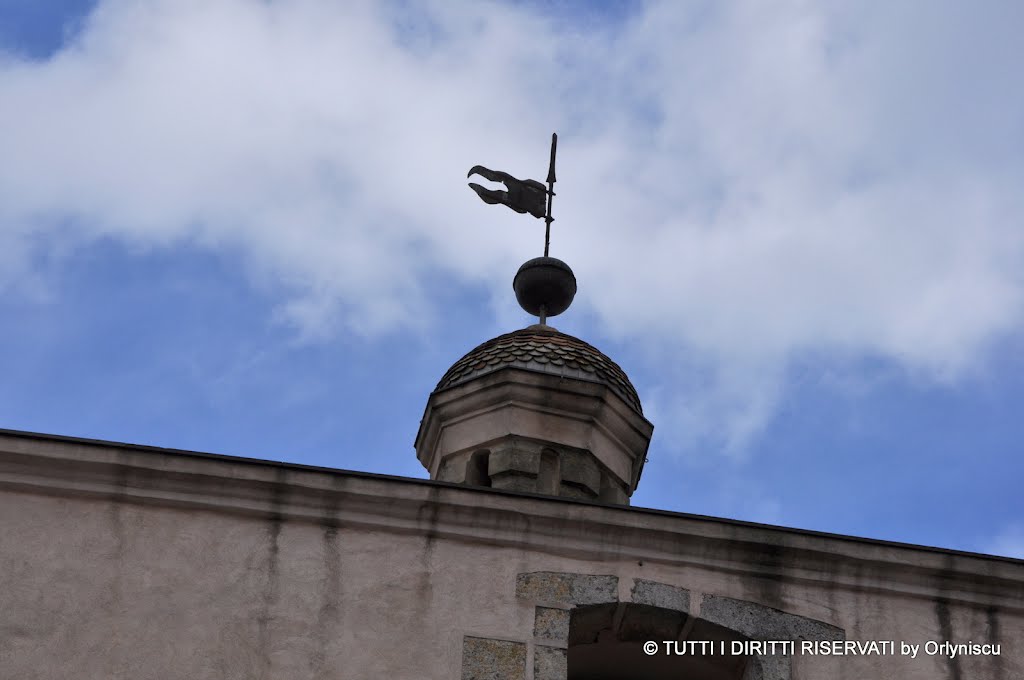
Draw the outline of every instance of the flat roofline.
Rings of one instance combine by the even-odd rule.
[[[527,498],[549,502],[591,506],[618,511],[768,530],[818,538],[847,541],[881,547],[890,547],[928,552],[944,555],[986,559],[1024,566],[1024,559],[926,545],[849,535],[697,514],[643,507],[612,504],[526,492],[477,487],[457,483],[288,462],[182,449],[0,428],[0,436],[92,446],[126,449],[135,452],[188,457],[241,464],[264,466],[292,470],[344,475],[365,479],[456,489],[463,491]]]

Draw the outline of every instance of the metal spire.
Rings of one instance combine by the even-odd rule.
[[[469,170],[469,177],[477,173],[488,180],[504,183],[506,190],[489,189],[474,183],[468,183],[481,199],[490,204],[502,204],[518,212],[546,219],[544,256],[529,260],[521,266],[513,280],[513,288],[520,306],[528,313],[539,317],[540,325],[546,325],[547,317],[559,315],[569,307],[577,291],[577,283],[570,267],[559,259],[549,257],[553,199],[555,195],[553,188],[556,181],[555,164],[557,145],[557,133],[552,133],[550,157],[546,191],[542,183],[533,179],[520,180],[504,172],[496,171],[478,165]]]
[[[551,223],[555,220],[552,216],[552,206],[554,194],[553,187],[556,180],[555,167],[555,162],[557,146],[557,133],[553,133],[552,136],[549,169],[546,181],[548,183],[546,212],[545,216],[546,228],[545,234],[544,257],[548,257],[549,253],[550,235],[550,231]]]

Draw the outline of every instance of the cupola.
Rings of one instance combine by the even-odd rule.
[[[577,291],[576,278],[567,264],[548,255],[554,178],[554,160],[556,139],[554,135],[545,204],[542,184],[475,166],[470,172],[507,185],[507,193],[470,185],[487,203],[503,203],[520,212],[528,212],[547,221],[544,256],[527,261],[514,276],[513,288],[520,306],[540,322],[486,341],[458,360],[445,373],[429,397],[415,442],[417,456],[434,480],[627,505],[640,478],[654,426],[643,415],[640,399],[625,372],[615,362],[586,342],[547,325],[547,319],[567,310]]]

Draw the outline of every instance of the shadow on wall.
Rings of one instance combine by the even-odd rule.
[[[692,680],[748,680],[759,675],[751,665],[750,657],[721,654],[721,642],[729,651],[733,641],[745,641],[744,637],[734,631],[709,622],[689,617],[682,612],[649,605],[630,603],[607,603],[577,607],[571,611],[567,656],[568,680],[678,680],[683,677]],[[657,654],[645,654],[643,645],[655,640],[658,645]],[[680,641],[670,647],[661,641]]]

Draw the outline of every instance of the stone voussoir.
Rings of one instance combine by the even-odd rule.
[[[574,604],[579,605],[604,603],[617,601],[618,577],[613,575],[597,575],[557,572],[532,572],[518,574],[516,584],[516,597],[538,602]]]
[[[799,639],[824,641],[833,640],[845,640],[845,633],[842,629],[827,623],[785,612],[752,602],[707,594],[702,598],[700,614],[701,619],[727,627],[753,639],[768,640],[792,640]]]
[[[634,579],[634,585],[631,592],[631,598],[634,603],[659,607],[685,613],[690,613],[690,591],[676,586],[642,579]]]

